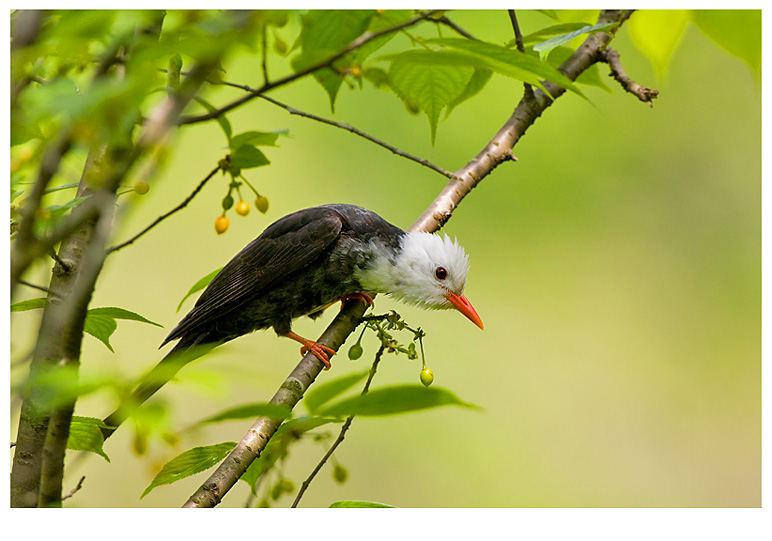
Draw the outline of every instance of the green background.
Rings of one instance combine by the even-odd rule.
[[[465,246],[472,263],[465,293],[486,323],[484,333],[454,312],[423,312],[378,296],[376,313],[397,309],[411,325],[424,328],[427,359],[439,385],[484,408],[480,411],[449,407],[387,418],[357,418],[335,457],[351,474],[345,485],[336,484],[327,465],[300,504],[322,508],[340,499],[367,499],[404,507],[621,506],[759,506],[761,502],[761,93],[757,75],[690,24],[665,74],[657,73],[623,30],[613,42],[630,77],[661,92],[652,110],[608,80],[612,94],[584,86],[591,102],[565,95],[534,124],[513,151],[520,161],[503,164],[465,199],[444,230]],[[91,337],[84,338],[82,377],[137,378],[163,355],[156,348],[182,315],[174,309],[191,284],[229,259],[274,220],[297,209],[332,202],[352,203],[372,209],[398,226],[409,227],[442,188],[446,179],[349,133],[290,115],[257,99],[230,116],[235,131],[289,129],[291,136],[265,152],[273,164],[244,174],[272,202],[267,215],[231,216],[231,228],[221,237],[212,229],[228,181],[218,175],[189,206],[132,246],[109,258],[91,306],[121,306],[165,325],[164,329],[122,320],[112,340],[115,355]],[[427,118],[410,115],[393,93],[342,88],[333,117],[323,88],[309,78],[270,94],[296,108],[349,123],[381,139],[452,171],[461,167],[479,151],[510,115],[523,91],[519,82],[495,75],[483,92],[439,124],[435,147],[431,146]],[[268,399],[299,359],[297,345],[268,331],[242,337],[184,370],[157,398],[168,403],[178,429],[231,406]],[[120,430],[106,446],[112,465],[95,455],[70,455],[65,486],[74,486],[82,474],[88,477],[72,506],[180,506],[205,478],[197,475],[138,498],[160,466],[188,447],[239,439],[251,423],[237,420],[186,434],[176,447],[153,440],[146,457],[131,452],[131,430]],[[216,123],[181,129],[165,171],[151,182],[151,193],[129,205],[114,240],[123,241],[182,200],[228,150]],[[452,19],[477,37],[496,43],[509,42],[513,33],[505,11],[453,12]],[[294,446],[283,471],[298,487],[328,448],[308,438]],[[382,363],[374,386],[418,382],[420,362],[390,355]],[[260,82],[259,60],[245,53],[226,65],[226,80],[257,86]],[[368,334],[363,358],[353,363],[340,354],[319,381],[366,369],[377,344]],[[14,354],[29,345],[39,314],[14,314]],[[76,414],[102,417],[114,403],[113,395],[98,392],[79,401]],[[333,316],[334,308],[319,321],[299,320],[293,330],[315,339]],[[542,14],[522,12],[519,19],[526,34],[551,23]],[[240,482],[221,505],[238,508],[247,500],[248,488]],[[219,89],[206,96],[220,105],[241,95],[236,89]],[[287,69],[279,64],[269,66],[276,77]],[[279,31],[290,42],[290,28]]]

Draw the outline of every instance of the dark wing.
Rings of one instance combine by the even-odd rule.
[[[311,264],[332,244],[337,240],[343,225],[341,216],[332,209],[317,207],[296,212],[282,218],[270,226],[256,239],[249,244],[230,261],[212,281],[190,311],[163,342],[162,346],[196,329],[213,322],[224,315],[265,292],[294,272]]]

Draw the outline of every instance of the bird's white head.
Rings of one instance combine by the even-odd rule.
[[[403,236],[399,253],[394,257],[377,257],[369,268],[361,270],[358,277],[361,284],[368,290],[388,294],[397,299],[427,309],[457,309],[479,327],[483,328],[482,321],[463,293],[469,266],[468,258],[462,247],[448,237],[422,232],[411,232]]]

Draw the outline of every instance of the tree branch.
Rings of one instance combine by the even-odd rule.
[[[179,121],[180,125],[192,124],[213,119],[248,102],[266,92],[273,89],[287,84],[310,74],[323,68],[329,67],[337,60],[377,38],[403,29],[414,25],[436,14],[440,10],[432,10],[424,13],[407,21],[377,32],[365,32],[339,52],[324,60],[294,73],[272,82],[266,81],[260,88],[252,90],[249,94],[220,108],[202,115],[182,117]]]
[[[308,477],[302,484],[300,489],[291,507],[296,508],[313,480],[338,447],[343,441],[347,432],[353,421],[355,415],[350,415],[344,423],[335,441]],[[377,351],[366,382],[360,395],[366,395],[377,370],[378,366],[386,349],[386,345],[382,343]]]
[[[447,186],[409,230],[433,232],[442,227],[463,198],[502,162],[512,158],[512,147],[548,106],[566,91],[562,87],[546,82],[552,99],[542,92],[535,93],[535,100],[521,100],[513,114],[483,150],[463,168],[455,173]],[[265,417],[257,419],[247,433],[216,470],[186,502],[183,507],[211,507],[216,506],[249,466],[260,454],[281,422]],[[309,353],[303,358],[270,401],[293,409],[323,368],[322,362]],[[366,306],[364,302],[348,301],[317,342],[337,350],[356,327],[364,313]],[[613,33],[592,33],[559,69],[573,81],[583,71],[597,61],[597,54],[613,37]],[[614,10],[602,11],[598,23],[617,21],[621,23],[629,16],[629,12]]]
[[[133,243],[160,223],[167,218],[186,207],[194,198],[212,177],[221,169],[219,165],[209,173],[198,185],[189,196],[173,209],[160,216],[136,235],[124,242],[106,249],[108,255],[121,249]]]
[[[287,110],[290,114],[299,116],[339,128],[348,131],[366,139],[388,150],[397,155],[413,161],[430,169],[448,178],[452,178],[452,173],[441,167],[434,164],[423,158],[420,158],[406,152],[400,150],[348,124],[341,123],[301,111],[278,101],[263,94],[261,98]]]
[[[658,97],[659,91],[645,87],[633,81],[626,73],[621,64],[619,53],[615,50],[609,48],[599,51],[600,60],[609,64],[611,71],[610,75],[628,92],[634,95],[641,101],[646,103],[653,108],[653,100]]]

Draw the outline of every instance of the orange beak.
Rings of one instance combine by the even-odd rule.
[[[462,295],[458,295],[448,290],[446,297],[454,306],[459,311],[482,330],[485,330],[481,319],[469,301]]]

